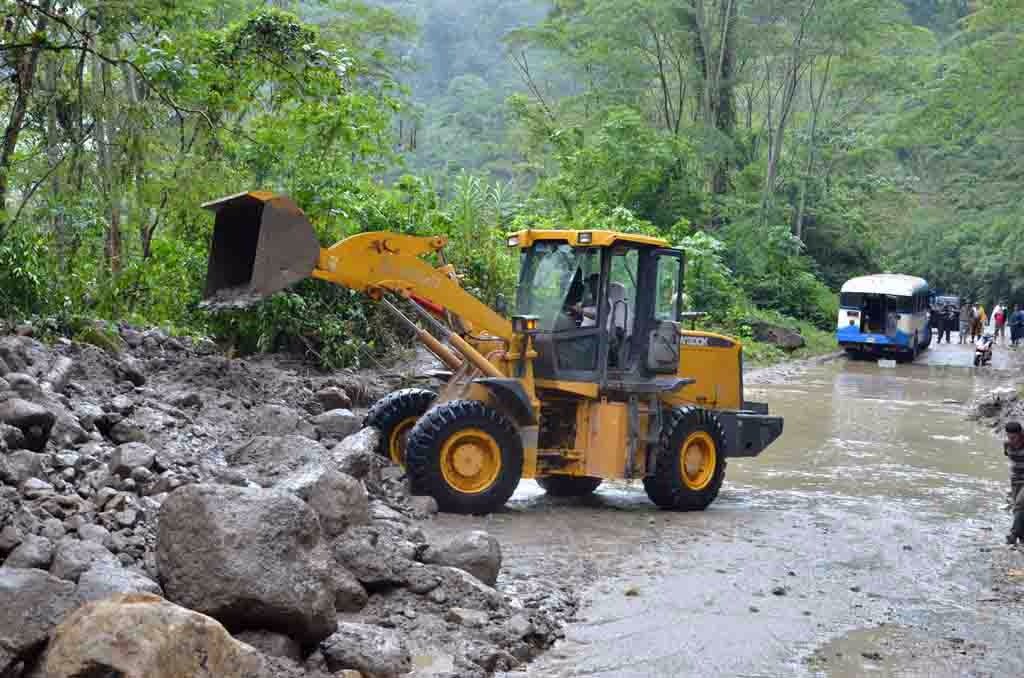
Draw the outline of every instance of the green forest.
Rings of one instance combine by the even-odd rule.
[[[381,229],[450,236],[448,254],[469,289],[489,303],[514,288],[518,262],[505,247],[505,232],[522,228],[604,228],[659,234],[687,252],[687,303],[713,326],[746,337],[755,317],[792,325],[821,340],[835,324],[837,286],[853,275],[890,271],[924,276],[935,288],[983,301],[1024,302],[1024,93],[1024,0],[83,0],[0,0],[0,126],[0,317],[73,334],[94,319],[161,325],[174,332],[210,335],[246,351],[297,347],[328,367],[360,364],[397,346],[374,306],[353,293],[310,281],[250,311],[210,316],[199,308],[213,219],[201,203],[257,187],[289,194],[311,216],[325,245],[351,233]]]

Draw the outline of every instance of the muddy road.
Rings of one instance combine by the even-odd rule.
[[[786,434],[760,458],[730,462],[724,492],[706,513],[667,513],[650,506],[640,486],[604,486],[586,502],[547,499],[534,483],[523,481],[507,512],[486,518],[443,516],[429,529],[480,526],[492,532],[504,545],[507,578],[554,577],[577,585],[586,601],[566,639],[522,674],[536,677],[803,676],[1024,676],[1024,613],[1015,576],[1024,574],[1024,555],[1001,544],[1010,519],[1006,511],[1007,470],[997,437],[966,418],[968,404],[977,394],[1003,382],[1024,356],[998,348],[994,368],[973,369],[970,346],[936,346],[916,363],[887,369],[874,363],[841,361],[767,373],[748,391],[786,417]]]

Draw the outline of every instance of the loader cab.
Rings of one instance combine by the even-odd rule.
[[[658,374],[675,374],[679,365],[680,316],[682,309],[683,258],[681,251],[668,248],[662,239],[600,231],[524,231],[509,237],[509,245],[521,248],[521,266],[516,307],[519,314],[537,317],[535,375],[540,379],[607,384],[645,381]]]

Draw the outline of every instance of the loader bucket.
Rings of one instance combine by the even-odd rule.
[[[202,205],[216,213],[214,230],[210,249],[203,307],[212,309],[249,306],[310,276],[318,261],[319,244],[312,225],[299,207],[287,197],[267,192],[249,192],[219,199]]]

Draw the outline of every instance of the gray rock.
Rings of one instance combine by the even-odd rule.
[[[156,556],[160,579],[170,600],[214,617],[230,628],[260,628],[284,633],[305,645],[313,645],[331,634],[335,628],[334,585],[322,558],[318,558],[320,531],[315,513],[296,496],[280,491],[208,485],[188,485],[170,494],[160,509]]]
[[[446,620],[470,628],[479,628],[485,626],[489,621],[490,617],[487,612],[458,607],[451,607],[445,615]]]
[[[73,468],[77,467],[80,461],[80,455],[70,452],[65,452],[53,455],[53,460],[55,468]]]
[[[753,333],[753,337],[756,341],[773,344],[787,351],[791,351],[805,346],[805,339],[797,332],[785,327],[758,320],[749,321]]]
[[[18,527],[12,524],[9,524],[4,526],[0,533],[0,558],[6,557],[10,553],[24,541],[25,535]]]
[[[36,379],[28,374],[16,372],[5,374],[5,379],[8,383],[10,390],[14,391],[18,396],[26,400],[32,401],[36,401],[43,398],[44,394],[40,384]]]
[[[130,419],[122,419],[113,425],[109,431],[109,437],[113,442],[118,444],[135,443],[143,443],[146,439],[146,434],[138,424]]]
[[[22,449],[25,445],[25,437],[23,432],[18,428],[4,423],[0,423],[0,444],[6,445],[8,449],[13,450]]]
[[[322,469],[327,452],[319,443],[303,436],[290,435],[281,437],[267,436],[256,436],[246,443],[228,452],[225,458],[232,467],[243,473],[251,480],[264,487],[272,487],[301,469],[311,485],[319,475],[317,471]],[[300,483],[292,483],[293,489]]]
[[[18,661],[32,659],[45,645],[53,630],[69,612],[78,606],[79,602],[74,585],[51,576],[39,569],[20,569],[0,566],[0,625],[0,675],[8,675]]]
[[[509,635],[517,639],[522,639],[534,633],[535,627],[524,614],[518,613],[509,618],[505,626]]]
[[[197,391],[180,391],[170,394],[167,399],[168,403],[175,407],[184,409],[187,408],[193,408],[198,409],[202,407],[203,403],[202,398]]]
[[[79,536],[83,541],[89,541],[97,543],[109,548],[111,543],[111,533],[103,526],[91,523],[86,523],[77,529]]]
[[[315,397],[324,411],[330,411],[340,409],[349,409],[353,406],[351,399],[343,389],[336,387],[328,387],[316,392]]]
[[[43,523],[40,535],[54,542],[56,542],[65,536],[67,531],[62,521],[56,518],[50,518],[43,521]]]
[[[142,344],[143,338],[143,334],[137,330],[127,327],[122,327],[120,331],[121,336],[129,347],[134,348],[139,348]]]
[[[411,496],[408,500],[409,505],[415,517],[420,518],[427,518],[438,513],[439,509],[437,502],[433,497],[427,496]]]
[[[35,477],[32,477],[25,480],[20,487],[22,494],[29,499],[35,499],[45,497],[54,494],[54,487],[52,484]]]
[[[103,599],[119,593],[147,593],[162,596],[163,592],[158,584],[150,579],[134,571],[125,569],[119,564],[112,564],[103,562],[94,564],[79,577],[77,592],[83,602],[90,602]]]
[[[266,655],[290,659],[298,663],[302,662],[302,648],[297,642],[285,635],[268,631],[245,631],[235,635],[235,639],[251,646]]]
[[[382,462],[376,451],[380,438],[380,432],[374,428],[365,428],[349,436],[332,449],[332,456],[336,469],[359,479],[366,479]]]
[[[4,563],[4,567],[48,569],[53,559],[54,548],[50,540],[42,536],[28,535],[8,556]]]
[[[412,668],[411,656],[405,643],[395,631],[372,625],[353,623],[339,623],[337,631],[320,645],[330,671],[335,672],[351,669],[382,678],[388,678],[410,672]]]
[[[358,480],[345,474],[330,470],[321,475],[312,486],[309,493],[308,502],[318,515],[323,533],[326,537],[334,537],[350,526],[365,524],[368,520],[368,496],[366,490]]]
[[[84,430],[89,431],[95,430],[97,423],[104,415],[103,409],[94,403],[79,401],[74,404],[73,412],[78,419],[80,425]]]
[[[143,466],[138,466],[131,470],[131,479],[140,485],[148,484],[154,480],[154,472]]]
[[[134,401],[126,395],[118,395],[109,403],[107,409],[112,412],[127,416],[131,414],[134,411],[135,405]]]
[[[458,568],[473,575],[489,586],[494,586],[500,571],[502,559],[500,544],[494,537],[483,531],[475,531],[456,536],[441,545],[432,546],[425,551],[422,558],[423,562]]]
[[[60,540],[54,552],[53,564],[50,569],[51,574],[57,577],[68,581],[77,582],[82,574],[96,564],[117,565],[119,561],[107,548],[100,544],[90,541],[82,541],[69,537]]]
[[[415,544],[397,538],[371,526],[353,528],[332,544],[332,551],[337,562],[348,570],[365,586],[373,588],[383,586],[404,586],[408,581],[408,574],[413,565],[418,548]]]
[[[62,406],[51,405],[49,409],[55,414],[56,418],[50,434],[50,439],[57,448],[69,448],[87,442],[90,438],[88,433],[79,423],[76,417]]]
[[[334,564],[331,571],[335,592],[335,607],[338,612],[357,612],[363,609],[368,601],[368,594],[356,577],[343,567]]]
[[[111,472],[121,476],[129,476],[136,467],[148,468],[152,466],[157,453],[150,446],[137,442],[130,442],[119,445],[113,452],[108,463]]]
[[[28,449],[38,452],[43,450],[48,439],[56,418],[54,414],[40,405],[18,398],[11,398],[0,402],[0,421],[20,429],[24,435],[24,446]]]
[[[19,486],[31,478],[40,478],[44,475],[43,468],[44,455],[26,450],[19,450],[7,455],[6,460],[7,473],[8,477],[7,481],[11,484]]]
[[[343,439],[350,435],[359,431],[362,423],[362,418],[347,409],[333,409],[317,416],[312,420],[321,437],[328,437],[338,439]]]
[[[253,435],[280,436],[300,435],[309,438],[316,439],[315,429],[304,418],[298,411],[281,405],[266,404],[255,408],[251,411],[250,418],[252,422],[251,428]]]
[[[133,357],[125,355],[117,365],[117,372],[119,376],[129,381],[136,387],[143,386],[146,382],[146,378],[144,374],[141,362]]]

